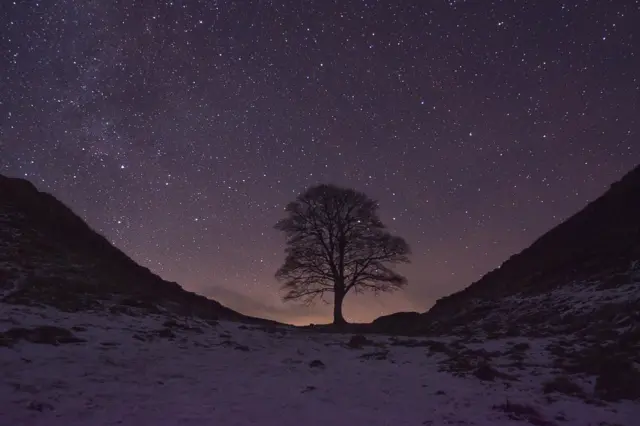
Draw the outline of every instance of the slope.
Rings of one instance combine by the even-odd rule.
[[[420,320],[421,325],[432,331],[448,332],[456,328],[476,328],[480,325],[491,332],[532,333],[565,333],[588,329],[609,331],[638,324],[640,306],[640,176],[640,167],[636,167],[605,193],[582,210],[541,237],[528,248],[508,260],[500,267],[463,290],[439,300]]]
[[[103,237],[94,231],[79,217],[52,195],[39,191],[29,181],[0,176],[0,298],[4,303],[28,305],[51,306],[65,311],[96,310],[106,309],[113,313],[154,312],[165,310],[183,315],[191,315],[209,319],[224,318],[236,320],[257,321],[225,307],[217,302],[183,289],[177,283],[165,281],[147,269],[137,264]]]

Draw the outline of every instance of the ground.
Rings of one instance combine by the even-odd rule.
[[[396,425],[612,425],[633,426],[640,417],[640,401],[607,401],[594,397],[595,378],[585,375],[566,375],[550,353],[562,343],[550,338],[528,339],[521,337],[486,340],[457,338],[417,339],[315,333],[292,328],[170,318],[163,315],[143,315],[133,310],[118,314],[94,312],[63,313],[53,309],[0,304],[0,410],[0,425],[66,426],[79,425],[297,425]]]

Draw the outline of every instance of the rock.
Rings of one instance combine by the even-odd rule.
[[[434,342],[428,341],[423,341],[412,339],[404,339],[390,338],[390,345],[394,346],[413,347],[411,348],[420,347],[431,347]]]
[[[10,346],[22,340],[38,344],[47,344],[54,345],[85,342],[86,341],[75,336],[69,330],[55,326],[39,326],[31,329],[23,328],[12,328],[0,334],[0,345]]]
[[[425,343],[427,347],[428,347],[431,354],[435,353],[439,353],[450,354],[453,352],[448,346],[446,343],[438,341],[426,341]]]
[[[525,351],[530,349],[530,344],[527,342],[520,342],[522,343],[518,343],[513,346],[513,350],[518,351]]]
[[[347,344],[348,347],[354,349],[362,349],[365,345],[369,345],[373,344],[373,342],[362,335],[353,335]]]
[[[554,423],[545,419],[537,409],[531,406],[508,401],[504,404],[493,406],[493,409],[505,412],[510,419],[518,421],[525,421],[537,426],[553,426]]]
[[[175,328],[179,326],[179,325],[175,320],[171,319],[169,319],[163,323],[163,326],[167,328]]]
[[[50,411],[54,409],[54,408],[51,404],[44,402],[32,401],[31,400],[27,406],[28,409],[41,412],[46,411]]]
[[[162,329],[157,332],[157,336],[161,337],[166,338],[172,339],[176,337],[175,333],[171,330],[167,328],[163,329]]]
[[[499,377],[500,373],[488,364],[482,364],[475,369],[473,373],[475,377],[481,380],[486,381],[493,381]]]
[[[3,347],[12,347],[15,342],[15,341],[7,336],[4,335],[4,333],[0,333],[0,348]]]
[[[309,367],[314,368],[324,368],[325,366],[325,365],[322,361],[318,360],[314,360],[309,363]]]
[[[497,379],[510,380],[515,380],[515,377],[505,373],[499,371],[487,363],[482,363],[477,366],[473,372],[474,376],[483,381],[493,381]]]

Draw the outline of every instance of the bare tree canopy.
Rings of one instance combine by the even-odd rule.
[[[409,262],[410,249],[405,240],[387,232],[377,213],[379,205],[364,193],[331,185],[319,185],[307,189],[286,207],[287,217],[278,222],[274,228],[285,233],[287,238],[286,260],[276,274],[276,278],[284,282],[284,300],[300,300],[310,305],[318,298],[324,299],[326,293],[334,293],[334,323],[344,323],[342,304],[345,296],[352,290],[356,293],[371,291],[375,293],[396,291],[407,284],[406,278],[392,269],[394,265]]]

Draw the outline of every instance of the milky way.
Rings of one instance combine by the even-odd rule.
[[[595,198],[640,160],[640,49],[637,1],[536,2],[356,1],[20,1],[1,5],[0,173],[26,178],[58,197],[135,260],[184,287],[215,298],[240,311],[298,323],[328,319],[328,306],[305,308],[281,304],[273,275],[283,258],[283,238],[271,227],[283,214],[283,206],[308,185],[326,181],[359,189],[379,200],[384,222],[413,246],[412,265],[403,269],[411,283],[404,293],[379,298],[352,296],[345,306],[347,319],[361,321],[398,310],[426,310],[437,298],[464,287]]]

